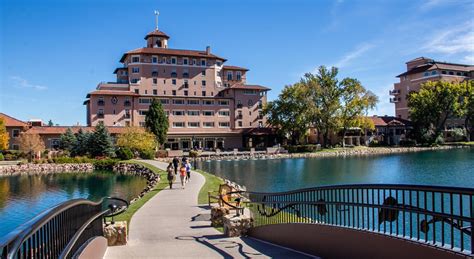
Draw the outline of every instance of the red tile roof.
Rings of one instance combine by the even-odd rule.
[[[382,126],[399,125],[412,126],[411,121],[399,118],[392,116],[380,116],[382,117],[376,116],[370,116],[372,117],[367,117],[372,120],[375,126]]]
[[[122,67],[118,68],[116,68],[113,73],[114,74],[115,74],[120,70],[128,70],[128,68]]]
[[[77,126],[44,126],[42,127],[32,127],[28,130],[25,132],[29,134],[50,135],[49,134],[53,135],[57,135],[64,134],[67,130],[69,127],[74,132],[72,133],[77,133],[81,127],[83,131],[91,132],[94,131],[95,127]],[[127,127],[112,127],[108,126],[107,128],[110,134],[119,134],[124,132],[126,128]]]
[[[235,84],[231,86],[230,89],[244,89],[255,90],[268,91],[272,89],[263,86],[257,85],[247,85],[239,84]]]
[[[207,58],[214,58],[219,59],[223,61],[226,61],[226,59],[222,58],[211,53],[206,53],[206,51],[190,50],[175,49],[163,48],[137,48],[139,49],[132,50],[125,53],[120,60],[120,62],[124,62],[125,59],[127,55],[134,54],[159,54],[163,55],[184,56],[196,57]]]
[[[158,30],[155,30],[151,32],[146,35],[144,39],[147,40],[147,38],[154,36],[164,37],[168,39],[171,38],[168,35],[163,32]]]
[[[249,71],[249,69],[237,66],[226,65],[222,67],[224,68],[222,69],[227,70],[236,70]]]
[[[90,98],[91,95],[111,95],[128,96],[139,96],[139,95],[133,92],[126,90],[97,90],[87,94],[86,98]]]
[[[0,113],[0,118],[3,118],[5,123],[5,126],[8,127],[24,127],[29,125],[25,122],[12,117],[3,113]]]

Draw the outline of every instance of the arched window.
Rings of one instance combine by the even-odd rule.
[[[158,76],[158,72],[157,71],[153,71],[152,73],[152,77],[157,77]]]
[[[158,47],[162,47],[162,43],[161,40],[157,40],[156,43],[157,48]]]

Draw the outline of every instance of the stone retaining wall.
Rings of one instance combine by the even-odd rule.
[[[20,165],[0,166],[0,176],[8,176],[24,174],[47,174],[67,172],[81,172],[86,173],[93,172],[94,168],[93,164],[87,163],[83,163],[79,164],[26,164]]]
[[[135,198],[130,201],[130,205],[135,202],[149,192],[158,184],[160,180],[160,175],[156,174],[151,170],[144,166],[138,164],[120,163],[113,167],[113,171],[122,174],[139,176],[145,178],[147,181],[147,185],[139,195]]]

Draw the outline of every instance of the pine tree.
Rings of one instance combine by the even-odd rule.
[[[82,128],[80,128],[78,132],[75,136],[76,140],[72,148],[71,155],[74,156],[84,156],[89,154],[90,152],[90,147],[91,133],[87,132],[84,132]]]
[[[115,149],[113,144],[112,139],[107,129],[102,122],[96,126],[94,131],[91,136],[90,143],[90,152],[91,156],[95,157],[100,156],[105,156],[110,157],[114,156]]]
[[[169,123],[168,118],[160,102],[156,99],[154,99],[151,104],[146,114],[145,120],[145,124],[146,128],[156,136],[159,145],[164,143],[166,141],[167,131],[168,133]]]
[[[49,128],[50,127],[54,126],[54,124],[52,120],[49,120],[48,123]]]
[[[77,140],[71,129],[72,128],[68,128],[65,133],[60,136],[60,147],[62,150],[66,150],[72,153],[73,148],[76,144]]]

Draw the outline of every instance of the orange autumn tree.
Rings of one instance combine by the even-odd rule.
[[[6,127],[5,122],[3,118],[0,118],[0,150],[4,150],[8,149],[9,143],[9,135],[6,129]]]
[[[30,159],[34,158],[34,155],[39,152],[45,151],[45,147],[44,143],[41,138],[38,134],[34,134],[22,133],[20,135],[19,142],[20,150],[30,155]]]

